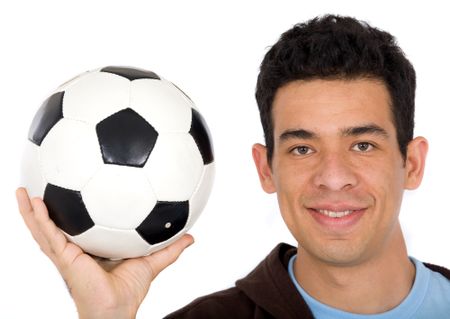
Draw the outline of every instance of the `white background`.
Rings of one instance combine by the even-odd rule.
[[[2,200],[0,242],[0,318],[77,318],[76,310],[62,280],[50,261],[42,254],[25,227],[17,210],[14,194],[19,178],[19,163],[24,142],[34,113],[48,94],[60,84],[83,71],[109,65],[135,66],[151,70],[177,84],[194,100],[209,124],[214,140],[217,164],[216,182],[209,203],[191,232],[197,242],[183,254],[179,261],[160,275],[154,283],[138,314],[138,318],[158,318],[184,305],[196,297],[232,285],[235,280],[245,275],[280,241],[294,242],[280,218],[275,197],[264,193],[260,188],[251,157],[251,144],[264,141],[253,94],[259,65],[268,47],[276,41],[280,34],[296,23],[328,12],[354,16],[392,33],[415,66],[418,79],[416,121],[416,135],[424,135],[431,141],[425,179],[419,190],[406,193],[401,218],[410,254],[422,260],[450,267],[450,210],[448,189],[450,152],[449,147],[449,28],[443,2],[426,1],[416,5],[406,1],[260,1],[256,2],[232,1],[55,1],[41,0],[4,2],[0,6],[0,116],[1,155],[0,192]]]

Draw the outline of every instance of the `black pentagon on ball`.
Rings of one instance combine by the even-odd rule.
[[[211,163],[214,159],[213,152],[212,139],[205,121],[202,116],[199,112],[192,108],[192,118],[191,127],[189,133],[191,134],[199,149],[204,163],[205,165]]]
[[[152,245],[168,240],[184,228],[187,222],[189,213],[189,206],[188,201],[174,202],[158,201],[154,208],[144,221],[136,228],[137,233],[147,242]]]
[[[35,115],[29,130],[28,139],[36,145],[40,146],[45,137],[51,129],[59,120],[63,118],[62,106],[64,94],[64,92],[57,92],[45,100]]]
[[[142,117],[131,108],[127,108],[116,113],[108,117],[97,124],[96,129],[99,142],[104,163],[109,164],[123,165],[137,167],[143,167],[155,145],[158,135],[155,129]]]
[[[154,72],[141,69],[126,67],[109,66],[101,69],[100,71],[115,74],[126,78],[130,80],[131,81],[138,79],[155,79],[160,80],[160,77],[155,73]]]
[[[58,227],[71,236],[79,235],[95,225],[89,214],[83,202],[82,197],[80,192],[60,187],[52,184],[48,184],[45,189],[44,195],[43,199],[47,207],[50,217]]]

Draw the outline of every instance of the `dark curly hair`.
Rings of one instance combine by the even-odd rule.
[[[416,82],[414,69],[392,35],[353,18],[334,15],[325,15],[296,25],[281,35],[280,39],[272,46],[266,54],[261,64],[255,94],[259,110],[264,133],[268,160],[270,164],[272,158],[274,143],[272,113],[272,104],[276,93],[279,88],[294,80],[335,79],[348,79],[369,78],[382,81],[387,87],[391,100],[391,108],[400,151],[405,160],[408,144],[413,139],[414,121],[414,105]]]

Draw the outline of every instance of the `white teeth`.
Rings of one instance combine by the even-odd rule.
[[[318,212],[329,217],[335,218],[339,218],[345,216],[346,216],[353,212],[352,210],[340,211],[340,212],[325,210],[319,209]]]

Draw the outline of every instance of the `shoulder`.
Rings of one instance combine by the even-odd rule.
[[[167,319],[200,319],[204,318],[225,319],[242,319],[246,318],[261,319],[288,318],[312,318],[312,314],[304,301],[298,293],[288,274],[287,265],[291,255],[296,254],[296,248],[285,244],[279,244],[247,276],[237,281],[234,287],[207,295],[196,299],[188,305],[165,317]]]
[[[423,263],[425,266],[431,270],[440,274],[446,278],[450,281],[450,270],[444,267],[436,265],[429,263]]]
[[[205,318],[213,318],[217,319],[224,318],[250,318],[254,314],[256,305],[241,291],[235,287],[216,292],[212,294],[197,298],[189,304],[173,313],[165,317],[165,319],[189,319],[194,318],[198,319]]]

